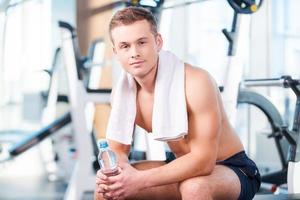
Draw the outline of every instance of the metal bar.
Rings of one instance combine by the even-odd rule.
[[[28,149],[34,146],[49,136],[55,133],[60,129],[71,122],[71,115],[68,111],[68,113],[64,115],[47,126],[36,132],[34,132],[28,136],[27,137],[11,147],[9,150],[9,152],[10,156],[14,157],[19,155]]]
[[[284,79],[278,78],[276,79],[258,79],[244,80],[242,83],[244,86],[249,87],[267,86],[275,86],[284,87]]]

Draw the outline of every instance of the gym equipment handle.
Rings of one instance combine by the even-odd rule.
[[[248,79],[243,81],[243,85],[247,86],[248,87],[266,86],[276,86],[283,87],[284,85],[284,79],[278,78],[274,78],[270,79]]]

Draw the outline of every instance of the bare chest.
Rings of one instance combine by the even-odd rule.
[[[154,96],[152,95],[145,95],[137,93],[136,108],[137,111],[136,114],[135,123],[139,126],[146,130],[148,132],[152,132],[152,122],[153,106],[153,102]]]

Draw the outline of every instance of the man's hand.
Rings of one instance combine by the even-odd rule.
[[[105,194],[105,193],[109,191],[107,191],[108,184],[109,184],[107,179],[109,178],[104,174],[103,174],[101,170],[99,170],[97,171],[96,182],[96,192],[104,198],[104,199],[107,198]]]
[[[144,185],[140,177],[140,172],[134,168],[129,164],[124,162],[119,164],[120,169],[120,173],[117,175],[108,177],[101,173],[97,173],[97,179],[96,183],[98,184],[98,191],[96,192],[102,193],[103,196],[107,198],[107,197],[113,199],[119,199],[117,200],[128,198],[126,197],[131,197],[138,193],[142,188],[143,190]]]

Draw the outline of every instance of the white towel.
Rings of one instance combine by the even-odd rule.
[[[155,85],[152,124],[152,130],[153,138],[157,140],[164,141],[177,140],[183,137],[187,134],[188,129],[187,112],[185,94],[185,80],[184,63],[178,59],[175,55],[167,51],[161,50],[159,54],[159,60]],[[136,97],[137,89],[135,80],[131,75],[123,71],[123,72],[117,84],[113,90],[112,108],[108,124],[106,136],[109,139],[117,141],[124,144],[131,144],[132,141],[136,115]]]

